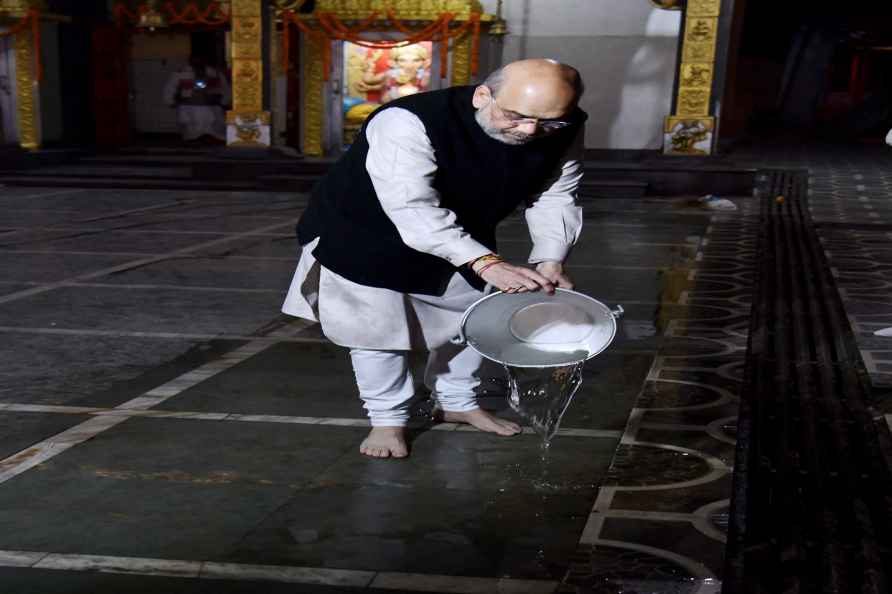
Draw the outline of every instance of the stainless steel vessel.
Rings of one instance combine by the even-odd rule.
[[[556,289],[555,294],[549,295],[542,291],[514,294],[497,292],[480,299],[468,308],[462,319],[460,333],[457,341],[466,343],[485,357],[496,362],[514,367],[550,367],[570,365],[590,359],[608,347],[615,337],[617,326],[616,320],[624,313],[621,305],[614,310],[587,295],[566,289]]]

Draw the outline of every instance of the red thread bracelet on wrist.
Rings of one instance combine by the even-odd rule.
[[[483,266],[478,270],[476,272],[477,276],[481,276],[483,272],[487,270],[489,268],[498,264],[504,263],[504,261],[500,259],[496,261],[493,261]]]

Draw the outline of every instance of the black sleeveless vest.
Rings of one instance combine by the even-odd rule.
[[[544,190],[587,116],[577,108],[571,116],[572,125],[522,145],[508,145],[488,136],[476,121],[472,98],[475,87],[467,86],[417,94],[392,101],[372,114],[369,120],[386,109],[397,107],[410,111],[421,119],[434,150],[437,166],[433,187],[440,193],[440,205],[456,213],[458,224],[476,240],[496,253],[495,227],[522,203]],[[454,273],[458,270],[474,287],[483,288],[483,282],[465,267],[458,269],[445,259],[414,250],[403,243],[395,226],[383,211],[365,166],[369,146],[364,125],[350,148],[315,187],[308,207],[297,225],[298,240],[302,246],[320,238],[313,254],[323,266],[355,283],[407,293],[442,295]]]

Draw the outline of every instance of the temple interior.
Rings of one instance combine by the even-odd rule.
[[[892,51],[891,9],[883,4],[710,0],[0,0],[0,463],[0,594],[258,593],[653,594],[882,593],[892,591]],[[340,324],[369,330],[387,321],[342,310],[320,323],[281,311],[305,249],[294,228],[333,187],[346,188],[337,208],[353,212],[369,187],[379,196],[422,202],[431,195],[402,181],[422,179],[443,202],[423,204],[440,213],[462,203],[454,197],[490,172],[504,190],[534,174],[515,166],[566,128],[577,131],[578,153],[541,156],[576,173],[569,190],[527,187],[495,229],[497,263],[542,270],[531,255],[545,243],[528,216],[538,201],[564,193],[583,228],[561,266],[576,291],[616,314],[603,349],[580,361],[579,383],[546,444],[537,418],[519,414],[505,366],[484,353],[473,394],[481,411],[522,428],[510,438],[442,416],[425,381],[425,349],[407,351],[411,398],[405,434],[408,456],[379,459],[360,453],[371,428],[351,350],[376,347],[337,344],[324,329]],[[533,113],[508,104],[512,64],[542,58],[578,73],[573,111]],[[372,121],[397,109],[418,120],[431,172],[407,165],[408,131],[394,128],[376,132],[405,143],[383,157],[394,173],[384,182],[372,171]],[[326,240],[355,258],[385,252],[403,224],[389,209],[391,235],[346,234]],[[467,86],[466,122],[426,107]],[[495,112],[508,130],[535,129],[522,148],[499,143]],[[542,377],[565,381],[570,372],[542,363]],[[490,147],[466,162],[455,156],[461,146]],[[466,258],[449,272],[482,271]],[[444,219],[418,227],[433,236]],[[460,126],[480,124],[479,140]],[[314,290],[325,308],[323,276]]]

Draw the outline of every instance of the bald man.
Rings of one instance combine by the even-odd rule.
[[[400,458],[409,455],[404,433],[415,388],[407,354],[414,349],[430,352],[424,378],[443,421],[470,424],[482,431],[510,437],[522,429],[479,408],[475,395],[481,358],[473,349],[448,342],[458,333],[462,313],[490,287],[507,292],[543,291],[553,293],[555,287],[573,288],[562,266],[580,231],[583,217],[575,199],[582,173],[581,158],[583,126],[587,116],[577,106],[583,87],[577,70],[549,59],[516,61],[493,73],[480,86],[456,87],[399,98],[378,109],[368,119],[351,147],[315,188],[297,229],[302,252],[283,310],[287,314],[320,322],[323,333],[334,343],[349,348],[359,394],[372,424],[371,432],[359,447],[362,454],[378,458]],[[527,266],[511,264],[497,255],[496,226],[523,204],[533,246]]]

